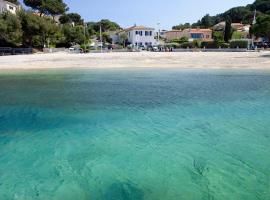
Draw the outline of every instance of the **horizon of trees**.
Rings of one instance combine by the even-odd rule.
[[[46,46],[65,47],[69,47],[76,44],[80,44],[80,45],[89,43],[91,38],[95,36],[99,37],[100,25],[102,26],[102,36],[104,42],[110,42],[109,35],[105,32],[121,29],[121,28],[118,24],[107,19],[104,19],[97,22],[84,22],[84,19],[77,13],[68,13],[68,6],[61,0],[23,0],[24,4],[30,9],[23,9],[16,14],[16,15],[6,12],[0,14],[0,46],[23,47],[42,47]],[[59,23],[57,25],[55,18],[58,15],[62,15],[59,19]],[[10,2],[18,4],[18,0],[7,0]]]
[[[228,10],[223,13],[214,16],[210,16],[208,13],[195,23],[192,24],[188,23],[181,24],[173,26],[172,29],[178,30],[188,28],[198,28],[196,27],[205,28],[211,28],[220,22],[225,21],[226,23],[225,30],[223,34],[224,41],[225,40],[231,39],[232,31],[228,23],[228,19],[232,23],[242,23],[251,25],[250,34],[253,34],[258,37],[266,37],[270,42],[270,0],[255,0],[254,3],[243,6],[235,7]],[[254,25],[252,24],[253,22],[255,10],[256,10],[256,19],[257,23]]]

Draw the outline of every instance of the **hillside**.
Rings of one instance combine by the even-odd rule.
[[[208,28],[213,26],[218,23],[227,19],[230,18],[232,22],[241,22],[247,24],[251,24],[253,19],[255,9],[256,11],[257,9],[257,17],[261,16],[262,15],[270,15],[270,0],[257,0],[252,4],[251,4],[244,6],[235,7],[230,9],[223,13],[213,16],[209,16],[211,15],[207,14],[201,19],[195,23],[190,25],[191,24],[185,23],[187,24],[180,24],[173,27],[173,29],[181,29],[186,28],[189,26],[195,27]]]

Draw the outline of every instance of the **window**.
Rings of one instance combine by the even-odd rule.
[[[152,31],[145,31],[145,36],[152,36]]]
[[[141,31],[135,31],[135,34],[138,35],[142,36],[143,34],[143,32]]]
[[[208,35],[206,35],[206,38],[209,39],[211,37]]]
[[[10,10],[14,10],[14,7],[10,6],[9,7]]]
[[[191,33],[191,38],[195,39],[199,39],[203,38],[203,34],[199,33]]]
[[[145,42],[145,45],[148,46],[148,42]]]

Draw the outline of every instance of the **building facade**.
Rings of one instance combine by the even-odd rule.
[[[143,26],[136,26],[136,25],[124,30],[127,35],[128,42],[134,46],[146,46],[144,47],[150,46],[158,44],[157,43],[154,36],[155,32],[154,33],[155,29],[153,28],[151,28]]]
[[[20,6],[7,1],[1,0],[0,1],[0,13],[8,11],[9,12],[13,14],[17,14],[15,13],[20,10]]]
[[[155,38],[155,29],[153,28],[142,26],[136,26],[136,25],[131,27],[120,31],[115,34],[109,34],[111,39],[113,43],[118,43],[122,34],[125,34],[128,42],[130,44],[133,46],[143,47],[142,46],[146,47],[149,46],[157,45],[157,42]]]
[[[165,38],[168,42],[169,41],[176,39],[180,39],[184,37],[188,38],[190,41],[195,40],[208,41],[212,41],[212,30],[210,29],[202,29],[198,28],[194,29],[189,28],[191,29],[178,30],[174,30],[168,31],[165,33]]]

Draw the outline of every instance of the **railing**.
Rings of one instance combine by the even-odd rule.
[[[11,55],[16,55],[31,54],[33,53],[33,49],[31,48],[18,48],[4,47],[0,47],[0,56]]]

